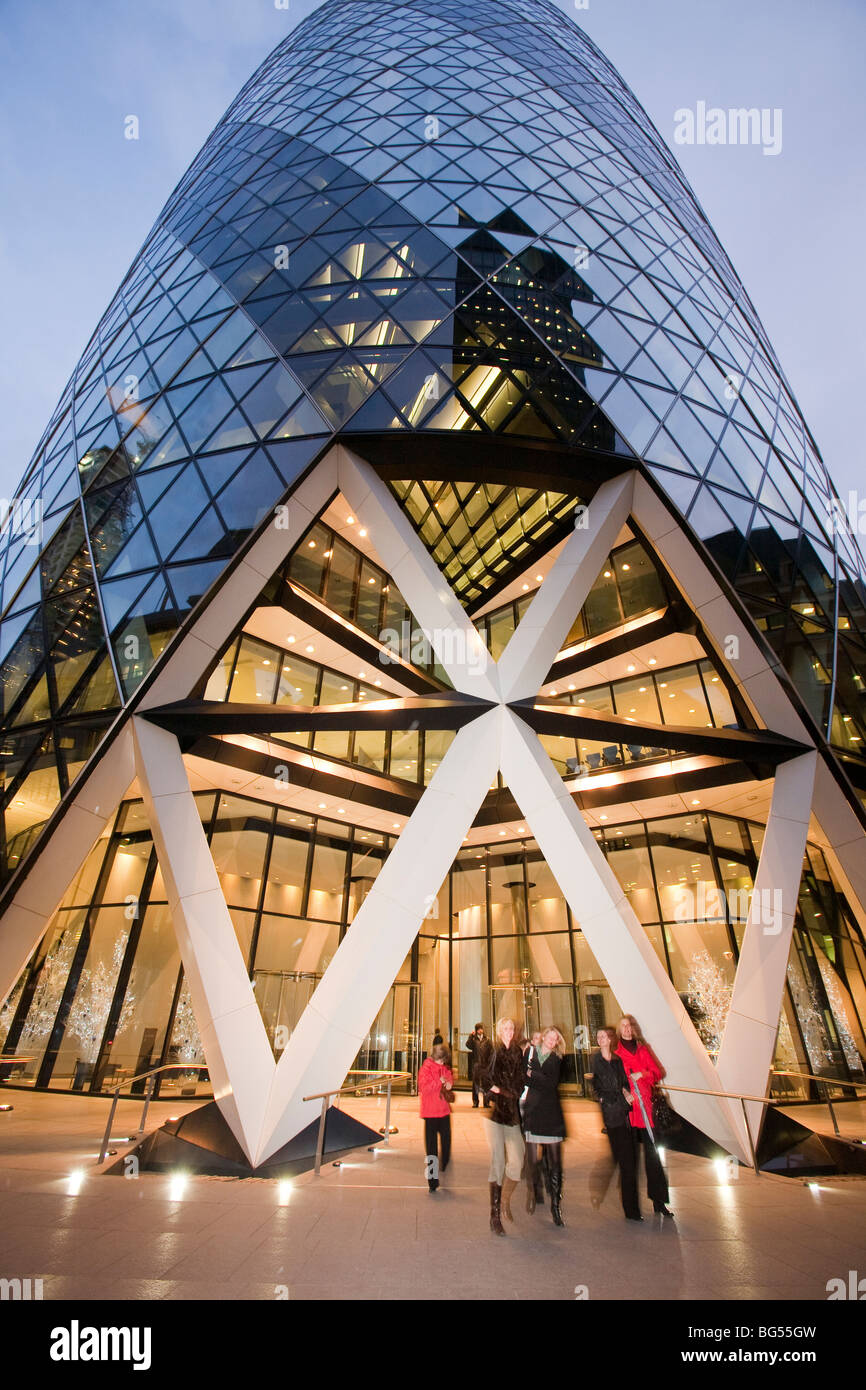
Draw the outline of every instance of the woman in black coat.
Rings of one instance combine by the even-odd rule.
[[[539,1045],[530,1045],[524,1056],[524,1068],[526,1083],[523,1108],[526,1148],[527,1211],[531,1214],[536,1210],[536,1169],[546,1160],[553,1221],[556,1226],[564,1226],[561,1210],[562,1190],[562,1144],[565,1138],[565,1125],[558,1090],[565,1045],[563,1037],[555,1027],[548,1027],[543,1031]]]
[[[618,1041],[616,1029],[604,1027],[597,1031],[597,1040],[600,1050],[593,1058],[591,1071],[594,1090],[602,1108],[602,1116],[615,1163],[619,1167],[622,1203],[626,1219],[641,1222],[637,1185],[636,1146],[635,1134],[630,1122],[630,1109],[634,1100],[622,1060],[614,1050]]]

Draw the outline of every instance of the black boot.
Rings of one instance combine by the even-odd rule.
[[[491,1204],[490,1215],[490,1227],[492,1232],[497,1235],[504,1236],[505,1232],[502,1226],[501,1219],[501,1204],[502,1188],[500,1184],[490,1182],[490,1200]]]
[[[526,1205],[527,1214],[534,1214],[538,1202],[543,1200],[543,1192],[541,1184],[541,1175],[538,1162],[532,1151],[533,1146],[527,1144],[526,1153],[526,1184],[527,1188]]]
[[[550,1176],[551,1200],[551,1210],[554,1224],[559,1227],[564,1227],[564,1222],[561,1212],[562,1188],[562,1169],[551,1169]]]

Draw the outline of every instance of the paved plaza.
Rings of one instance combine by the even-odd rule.
[[[595,1104],[566,1102],[569,1136],[565,1152],[565,1229],[554,1228],[547,1208],[527,1216],[519,1188],[506,1239],[493,1237],[488,1228],[486,1120],[462,1092],[455,1108],[453,1161],[436,1196],[427,1193],[416,1098],[395,1099],[392,1119],[399,1129],[388,1150],[354,1152],[337,1168],[328,1162],[317,1179],[311,1172],[282,1185],[276,1180],[189,1178],[182,1187],[172,1175],[147,1174],[128,1180],[98,1172],[96,1161],[108,1107],[98,1098],[38,1094],[3,1087],[0,1100],[15,1106],[0,1117],[0,1277],[43,1278],[44,1299],[105,1300],[427,1299],[533,1298],[757,1300],[827,1299],[827,1281],[863,1266],[866,1243],[866,1179],[840,1178],[811,1187],[801,1181],[740,1170],[731,1182],[708,1160],[671,1153],[667,1157],[674,1222],[655,1219],[645,1198],[643,1227],[624,1222]],[[375,1129],[384,1123],[384,1101],[353,1098],[345,1108]],[[114,1132],[118,1140],[137,1125],[141,1103],[124,1102]],[[842,1129],[854,1134],[862,1127],[863,1108],[840,1107]],[[151,1107],[148,1129],[182,1110],[176,1103]]]

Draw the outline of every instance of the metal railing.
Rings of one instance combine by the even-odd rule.
[[[348,1074],[372,1077],[372,1081],[356,1083],[302,1098],[304,1102],[322,1100],[322,1107],[318,1129],[314,1171],[317,1178],[320,1174],[324,1145],[325,1128],[330,1097],[349,1094],[360,1095],[365,1091],[375,1091],[378,1086],[385,1084],[387,1091],[385,1124],[382,1130],[384,1146],[389,1145],[391,1132],[398,1132],[390,1126],[392,1087],[394,1081],[412,1080],[412,1072],[357,1072]]]
[[[860,1083],[840,1080],[833,1078],[821,1077],[811,1073],[779,1070],[774,1069],[770,1073],[771,1077],[776,1076],[792,1077],[797,1079],[817,1082],[824,1087],[825,1099],[823,1103],[827,1105],[836,1136],[842,1137],[839,1128],[829,1091],[830,1086],[866,1091],[866,1081]],[[783,1105],[787,1103],[784,1098],[778,1101],[768,1102]],[[811,1103],[823,1104],[820,1100]]]
[[[765,1106],[783,1107],[786,1103],[784,1098],[779,1099],[768,1096],[756,1096],[684,1087],[670,1084],[665,1080],[662,1084],[663,1088],[672,1092],[704,1095],[739,1100],[754,1171],[760,1175],[755,1143],[753,1139],[746,1109],[746,1102],[753,1102]],[[768,1088],[773,1076],[787,1076],[821,1083],[825,1089],[826,1103],[831,1117],[835,1134],[842,1138],[829,1093],[829,1086],[843,1087],[858,1090],[866,1090],[866,1081],[859,1083],[820,1077],[810,1073],[770,1070]]]
[[[102,1165],[107,1153],[118,1100],[124,1087],[146,1079],[142,1113],[138,1129],[130,1139],[138,1139],[143,1133],[147,1115],[156,1084],[156,1075],[169,1071],[187,1071],[208,1072],[206,1064],[194,1064],[187,1062],[167,1064],[154,1068],[137,1076],[127,1078],[114,1089],[108,1120],[96,1166]]]
[[[774,1105],[779,1103],[774,1100],[761,1096],[708,1090],[701,1088],[689,1088],[670,1084],[665,1080],[661,1086],[666,1090],[684,1093],[720,1097],[728,1099],[735,1099],[740,1101],[743,1119],[749,1143],[749,1149],[755,1174],[760,1175],[755,1143],[753,1140],[746,1110],[746,1102],[756,1102],[762,1105]]]

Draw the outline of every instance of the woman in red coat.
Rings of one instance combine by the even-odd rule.
[[[647,1132],[643,1113],[644,1109],[652,1124],[652,1090],[666,1074],[642,1035],[633,1015],[625,1015],[621,1019],[617,1029],[619,1044],[616,1055],[621,1058],[635,1101],[630,1110],[630,1121],[635,1133],[635,1138],[644,1151],[647,1182],[647,1193],[655,1212],[671,1218],[673,1214],[667,1207],[669,1192],[667,1178],[651,1134]],[[643,1103],[643,1110],[637,1100],[638,1094]]]
[[[450,1052],[444,1044],[436,1044],[420,1069],[418,1079],[420,1102],[420,1113],[425,1126],[426,1171],[429,1192],[433,1193],[439,1188],[439,1174],[446,1170],[450,1157],[451,1137],[450,1102],[443,1098],[442,1091],[453,1093],[453,1076],[450,1066]],[[436,1151],[441,1143],[441,1162]]]

